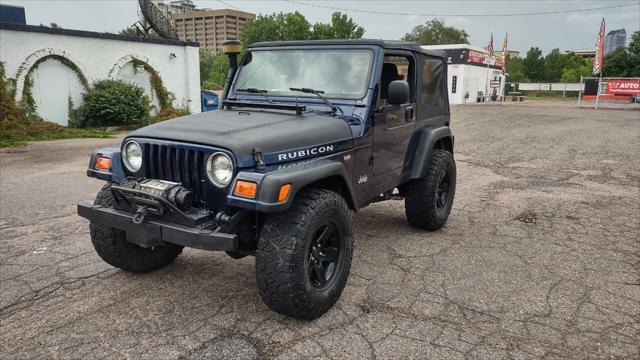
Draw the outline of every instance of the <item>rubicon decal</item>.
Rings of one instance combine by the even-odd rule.
[[[322,146],[315,147],[299,150],[289,151],[282,153],[278,154],[278,161],[282,161],[298,159],[330,153],[334,151],[334,145],[326,145]]]
[[[264,153],[263,156],[264,163],[268,165],[272,164],[288,162],[299,162],[302,160],[311,160],[315,158],[330,156],[352,148],[352,143],[351,139],[345,139],[303,148],[297,148],[268,153]],[[248,166],[253,165],[253,159],[246,159]]]

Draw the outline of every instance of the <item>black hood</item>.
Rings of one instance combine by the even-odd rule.
[[[252,157],[254,148],[265,154],[273,153],[331,143],[352,138],[351,130],[345,120],[331,116],[324,116],[309,112],[300,115],[283,111],[255,110],[248,111],[242,110],[222,110],[191,115],[161,122],[139,129],[131,133],[127,137],[142,137],[205,145],[228,149],[234,153],[237,158]]]

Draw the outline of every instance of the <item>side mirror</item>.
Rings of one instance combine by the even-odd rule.
[[[403,80],[394,80],[389,83],[388,90],[388,104],[398,105],[408,103],[410,95],[410,91],[408,82]]]

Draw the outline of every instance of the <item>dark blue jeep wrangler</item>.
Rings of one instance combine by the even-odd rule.
[[[78,205],[78,214],[90,220],[91,240],[99,256],[113,266],[132,272],[149,272],[172,262],[186,246],[200,249],[225,251],[233,258],[255,255],[257,283],[262,299],[272,310],[302,319],[315,319],[332,307],[343,290],[349,274],[353,250],[352,213],[373,202],[403,198],[409,224],[427,230],[437,230],[446,223],[454,197],[456,177],[447,90],[447,69],[444,57],[408,42],[372,40],[334,40],[260,43],[248,47],[238,65],[239,42],[225,43],[231,66],[219,111],[191,115],[147,126],[128,135],[119,147],[98,149],[92,154],[87,175],[107,182],[92,206]]]

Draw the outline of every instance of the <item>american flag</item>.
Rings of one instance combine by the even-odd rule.
[[[493,35],[491,32],[491,36],[487,49],[489,53],[489,56],[490,58],[494,56],[493,36]]]

